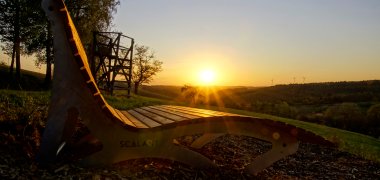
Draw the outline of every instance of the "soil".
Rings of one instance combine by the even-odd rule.
[[[110,167],[92,168],[85,168],[73,163],[56,165],[45,169],[37,166],[33,160],[34,154],[33,147],[28,145],[25,141],[17,141],[18,138],[3,132],[0,136],[0,179],[100,179],[213,179],[380,179],[380,163],[367,160],[345,152],[342,152],[334,148],[324,147],[318,145],[301,143],[298,152],[275,163],[255,176],[245,173],[244,168],[257,156],[265,152],[271,148],[270,144],[250,137],[226,135],[206,145],[197,151],[214,161],[217,166],[215,169],[208,169],[198,170],[186,165],[168,160],[146,158],[146,159],[129,160]],[[182,145],[188,147],[195,137],[181,137],[177,141]]]

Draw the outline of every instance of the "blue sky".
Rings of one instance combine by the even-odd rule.
[[[297,83],[305,81],[310,82],[379,79],[380,73],[377,69],[380,65],[380,1],[376,0],[269,0],[162,0],[121,0],[121,4],[114,19],[115,29],[133,37],[138,44],[146,45],[154,49],[158,58],[164,62],[164,70],[152,84],[172,84],[179,85],[187,83],[197,84],[197,73],[203,69],[213,69],[217,75],[216,85],[246,85],[255,86],[270,85],[272,78],[275,84],[282,83],[292,83],[295,77]]]

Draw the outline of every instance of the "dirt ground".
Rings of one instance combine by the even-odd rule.
[[[270,149],[271,145],[253,138],[241,136],[226,135],[206,145],[197,151],[214,161],[217,166],[215,169],[210,169],[198,170],[186,165],[168,160],[156,159],[145,159],[131,160],[120,163],[111,167],[93,168],[84,168],[74,163],[52,166],[46,169],[39,168],[33,161],[34,157],[33,150],[23,142],[17,141],[17,139],[6,134],[2,133],[0,137],[1,142],[0,149],[0,179],[100,179],[212,179],[380,179],[380,163],[367,160],[333,148],[323,147],[317,145],[301,143],[298,152],[288,157],[277,162],[270,167],[260,172],[257,176],[253,176],[244,172],[244,167],[248,165],[250,161],[260,154]],[[177,140],[183,145],[187,146],[193,141],[194,137],[184,137]]]

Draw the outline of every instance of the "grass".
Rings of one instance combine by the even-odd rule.
[[[5,90],[0,90],[0,132],[12,132],[19,127],[34,126],[43,127],[46,122],[50,96],[50,92],[45,91],[41,92],[37,91],[27,91]]]
[[[106,95],[104,96],[107,102],[115,108],[117,109],[124,110],[140,107],[147,106],[163,104],[165,104],[166,101],[165,101],[158,99],[141,96],[137,95],[133,95],[129,98],[128,98],[125,96],[112,96]]]
[[[126,110],[139,107],[155,105],[167,104],[178,105],[185,105],[185,103],[180,102],[171,100],[167,100],[167,98],[155,97],[148,96],[150,97],[139,95],[133,94],[132,93],[130,98],[127,97],[126,91],[125,91],[118,90],[114,91],[114,96],[106,95],[104,95],[104,97],[108,103],[114,107],[114,108],[122,110]]]
[[[44,79],[45,75],[40,73],[35,72],[21,69],[21,78],[19,83],[18,83],[14,80],[12,80],[12,78],[9,73],[9,68],[8,66],[0,65],[0,88],[3,89],[7,89],[28,90],[43,90],[42,86]],[[15,74],[15,69],[14,72]]]
[[[359,156],[363,158],[380,162],[380,141],[372,137],[360,134],[321,125],[284,118],[274,116],[270,115],[227,108],[223,108],[222,110],[227,112],[269,119],[283,122],[294,125],[333,141],[338,142],[339,149]],[[0,122],[9,121],[46,121],[47,113],[47,108],[50,96],[50,92],[46,91],[38,92],[28,91],[0,90]],[[135,95],[130,98],[117,93],[116,96],[104,96],[109,104],[118,109],[129,109],[138,107],[162,104],[185,105],[180,102],[161,100],[162,99],[151,98]],[[203,107],[202,108],[217,110],[221,110],[216,107]],[[41,107],[43,107],[40,114],[34,110]]]

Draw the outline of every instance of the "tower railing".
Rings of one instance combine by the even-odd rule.
[[[90,64],[92,73],[98,86],[101,90],[105,91],[113,95],[114,90],[119,89],[126,89],[129,97],[131,89],[132,73],[132,67],[134,40],[133,38],[126,36],[121,33],[117,32],[93,32],[93,38],[92,47],[91,60]]]

